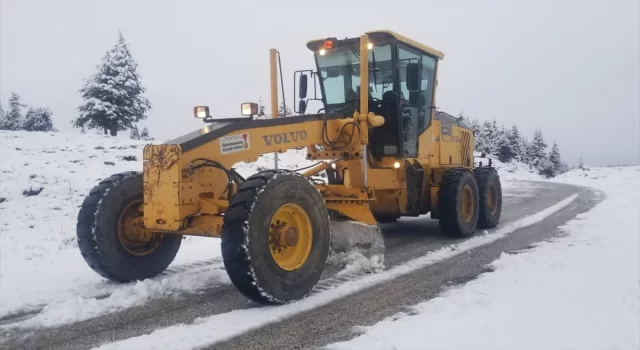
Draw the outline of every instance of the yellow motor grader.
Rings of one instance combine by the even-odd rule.
[[[122,282],[151,278],[165,270],[177,254],[184,234],[220,238],[224,265],[233,285],[248,298],[263,304],[278,304],[298,299],[308,294],[320,279],[331,249],[338,253],[358,248],[370,255],[384,253],[384,245],[378,223],[394,221],[403,216],[418,216],[429,213],[438,221],[443,232],[454,237],[471,236],[477,228],[490,228],[498,225],[502,203],[500,179],[491,164],[474,168],[473,134],[465,122],[434,108],[438,66],[444,53],[390,31],[372,31],[359,37],[340,40],[334,37],[310,41],[306,45],[314,54],[316,69],[294,72],[297,116],[278,118],[277,50],[271,49],[271,107],[274,118],[257,119],[258,107],[256,103],[242,103],[240,118],[213,119],[207,106],[194,107],[194,116],[210,123],[205,127],[162,144],[145,145],[143,172],[120,173],[103,180],[87,194],[78,216],[77,233],[80,252],[90,267],[105,278]],[[306,159],[317,161],[315,166],[300,170],[277,169],[260,171],[245,179],[233,167],[239,162],[255,162],[262,154],[281,153],[294,149],[306,149]],[[306,113],[311,101],[322,107],[315,113]],[[323,172],[327,175],[324,182],[316,176]],[[307,93],[312,82],[314,97]]]

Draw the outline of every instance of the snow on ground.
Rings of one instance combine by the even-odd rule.
[[[38,316],[21,324],[22,326],[53,325],[77,321],[140,304],[149,299],[181,292],[194,292],[217,285],[230,283],[226,274],[213,259],[220,257],[220,240],[197,237],[186,237],[176,258],[169,270],[175,267],[186,267],[204,261],[212,261],[209,268],[197,268],[183,276],[167,274],[145,281],[123,285],[111,283],[91,270],[82,258],[77,248],[75,225],[79,207],[91,188],[104,178],[119,172],[142,169],[142,148],[146,142],[98,135],[69,133],[17,132],[0,131],[0,318],[17,313],[45,308]],[[494,160],[507,189],[511,180],[541,180],[538,175],[530,173],[523,164],[503,164]],[[309,166],[314,163],[305,159],[305,150],[295,150],[279,155],[279,167],[291,169]],[[338,257],[347,264],[345,273],[363,268],[378,271],[382,268],[382,261],[370,261],[356,254]],[[273,168],[273,154],[260,157],[254,164],[237,164],[236,169],[246,177],[261,169]],[[488,162],[486,158],[476,158],[476,164],[480,161]]]
[[[98,182],[114,173],[142,169],[142,149],[145,142],[123,138],[67,133],[13,132],[1,131],[0,139],[0,317],[46,306],[41,314],[22,324],[26,326],[47,325],[76,321],[140,304],[149,299],[179,292],[197,291],[214,285],[230,283],[224,270],[219,269],[219,263],[184,274],[161,276],[147,281],[121,285],[108,282],[90,269],[82,258],[77,247],[75,228],[77,213],[84,198]],[[220,243],[218,239],[186,237],[176,258],[170,269],[220,257]],[[280,155],[279,168],[295,168],[314,164],[304,158],[304,151],[295,151]],[[238,171],[244,176],[249,176],[261,168],[273,168],[273,155],[265,155],[253,164],[238,164]],[[22,191],[32,191],[31,196],[24,195]]]
[[[484,235],[478,235],[457,244],[452,244],[381,272],[348,281],[325,291],[310,296],[292,303],[276,306],[234,310],[230,312],[197,319],[191,324],[179,324],[155,330],[149,334],[142,335],[103,345],[99,349],[120,349],[124,350],[141,349],[169,349],[173,350],[199,348],[234,337],[251,330],[324,305],[336,300],[381,283],[389,282],[400,276],[409,274],[419,269],[442,261],[480,246],[489,244],[521,228],[535,224],[564,208],[575,200],[578,195],[575,194],[541,211],[504,225],[489,234],[486,230]]]
[[[514,254],[504,254],[491,264],[497,270],[485,274],[461,287],[452,289],[436,298],[414,306],[412,315],[400,314],[369,327],[357,327],[362,334],[351,340],[330,345],[329,349],[538,349],[640,349],[640,192],[640,167],[621,167],[571,171],[558,177],[553,181],[592,187],[603,191],[608,198],[588,212],[560,227],[569,235],[547,242],[541,243],[531,250]]]

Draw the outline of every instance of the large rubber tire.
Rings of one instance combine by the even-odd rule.
[[[502,198],[501,184],[499,176],[495,168],[482,168],[474,168],[474,177],[478,186],[479,198],[479,215],[477,227],[481,229],[487,229],[492,228],[498,225],[501,216]],[[492,201],[494,205],[490,205]]]
[[[446,235],[453,237],[467,237],[472,235],[475,231],[478,219],[479,206],[478,189],[473,176],[467,169],[449,169],[444,174],[439,188],[438,195],[439,226]],[[470,220],[466,221],[463,217],[463,194],[465,187],[470,188],[472,203],[471,207],[473,211],[471,215]]]
[[[133,255],[124,248],[118,236],[118,224],[121,212],[131,203],[143,199],[143,181],[142,174],[137,172],[126,172],[114,175],[102,181],[92,189],[85,199],[79,212],[76,230],[79,249],[85,261],[95,272],[108,279],[118,282],[126,282],[154,277],[165,270],[175,258],[181,244],[182,235],[164,234],[155,250],[144,256]]]
[[[319,280],[328,257],[330,242],[330,223],[327,209],[319,192],[307,179],[298,174],[286,171],[263,171],[252,176],[238,186],[238,191],[231,197],[229,209],[224,216],[221,239],[223,260],[228,274],[234,286],[246,297],[261,304],[280,304],[302,298],[310,292]],[[284,270],[277,265],[269,250],[269,233],[271,219],[278,208],[287,203],[293,203],[303,208],[309,218],[312,230],[311,249],[307,260],[298,268],[291,271]]]

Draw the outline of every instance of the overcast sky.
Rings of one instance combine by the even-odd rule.
[[[238,116],[240,103],[246,101],[269,100],[268,49],[275,46],[281,52],[288,103],[293,103],[293,70],[313,68],[312,53],[304,46],[308,40],[332,36],[353,37],[374,29],[391,29],[444,52],[436,98],[439,109],[455,114],[463,110],[469,118],[492,119],[509,127],[515,123],[530,140],[535,128],[541,128],[548,144],[557,141],[564,159],[576,165],[581,156],[586,164],[640,164],[640,4],[639,0],[617,1],[409,1],[405,2],[305,1],[116,1],[0,0],[0,96],[5,109],[10,91],[18,92],[26,104],[52,108],[55,126],[62,131],[72,131],[70,124],[81,101],[78,91],[104,55],[116,42],[118,29],[122,30],[136,61],[153,108],[146,123],[152,135],[163,141],[202,126],[202,122],[191,117],[193,105],[209,105],[215,117]]]

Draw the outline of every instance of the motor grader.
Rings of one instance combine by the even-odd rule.
[[[474,168],[473,134],[463,121],[435,108],[437,72],[444,53],[390,31],[372,31],[358,37],[339,40],[335,37],[309,41],[306,46],[314,53],[316,69],[294,72],[297,116],[278,118],[277,50],[270,51],[272,119],[257,119],[258,107],[256,103],[242,103],[240,118],[213,119],[207,106],[194,107],[194,117],[203,119],[209,125],[165,143],[145,145],[143,171],[116,174],[100,182],[87,196],[78,215],[77,233],[80,252],[90,267],[105,278],[121,282],[148,279],[167,269],[177,253],[184,235],[220,237],[224,265],[233,285],[245,296],[260,303],[275,304],[296,300],[308,294],[319,280],[331,251],[342,252],[356,248],[371,254],[383,252],[384,247],[378,223],[395,221],[401,217],[429,214],[438,221],[443,232],[452,237],[469,237],[478,228],[491,228],[499,223],[502,201],[500,179],[491,164]],[[261,155],[282,153],[292,149],[306,150],[306,158],[318,162],[312,167],[298,170],[276,169],[260,171],[245,179],[233,167],[240,162],[255,162]],[[316,113],[306,113],[313,102],[321,107]],[[313,96],[307,92],[312,82]]]

